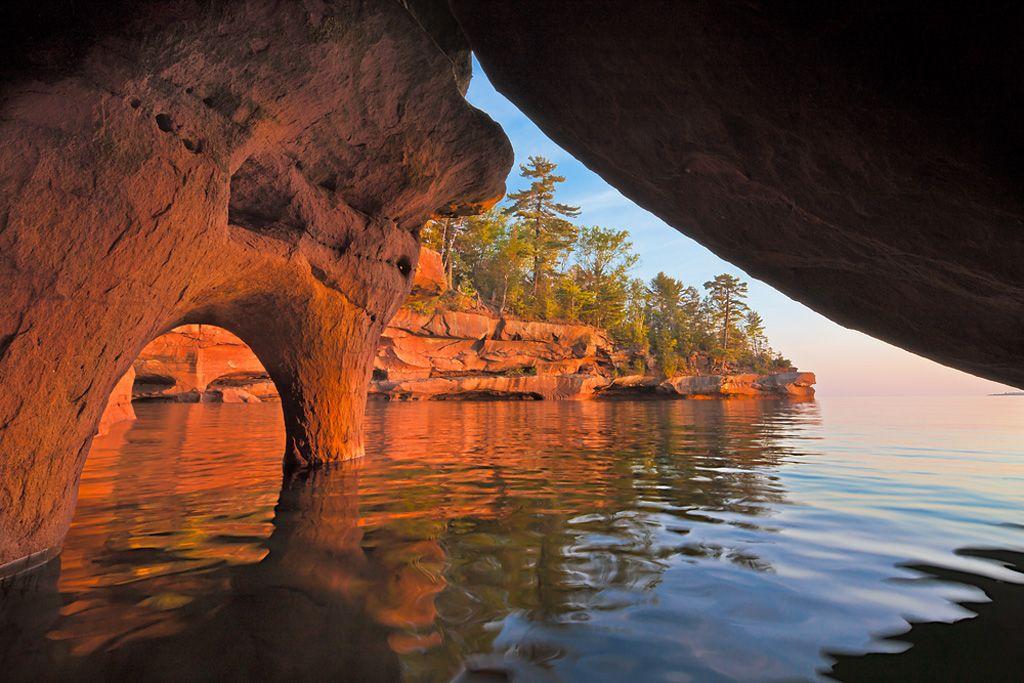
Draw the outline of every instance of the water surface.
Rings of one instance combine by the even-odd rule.
[[[366,459],[327,471],[281,478],[283,434],[278,405],[143,404],[137,421],[96,440],[82,479],[77,513],[62,556],[42,571],[0,588],[0,671],[13,680],[133,679],[138,680],[451,680],[677,681],[953,678],[1020,680],[1024,660],[1024,397],[980,397],[960,399],[829,399],[818,402],[726,401],[370,403]]]

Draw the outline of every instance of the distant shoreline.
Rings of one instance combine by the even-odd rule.
[[[990,396],[1024,396],[1024,391],[1014,391],[1010,392],[1006,392],[987,394]]]

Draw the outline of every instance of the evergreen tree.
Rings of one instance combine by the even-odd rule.
[[[562,319],[572,322],[581,321],[584,310],[591,310],[599,305],[596,291],[587,287],[582,284],[583,280],[580,276],[578,267],[574,267],[567,272],[560,275],[556,282],[555,297],[560,309]]]
[[[644,282],[639,279],[632,279],[627,285],[627,300],[622,321],[619,326],[612,328],[611,332],[618,342],[632,347],[642,355],[646,355],[650,348],[649,339],[649,320],[648,315],[650,292]]]
[[[522,236],[529,247],[532,264],[532,291],[535,307],[540,310],[539,301],[546,293],[545,289],[548,279],[563,256],[571,249],[576,237],[577,229],[568,219],[578,216],[580,208],[555,201],[556,185],[565,181],[564,177],[555,174],[556,164],[540,156],[530,156],[527,164],[520,165],[520,175],[532,181],[528,188],[508,195],[511,204],[506,211],[515,216],[525,229]]]
[[[581,228],[575,250],[575,266],[573,270],[579,285],[583,290],[594,293],[590,301],[581,307],[580,318],[583,322],[608,329],[618,327],[622,322],[628,297],[629,271],[638,261],[626,230],[616,230],[596,226]]]
[[[650,282],[648,303],[649,311],[651,349],[666,376],[673,375],[679,364],[679,339],[685,335],[685,323],[684,302],[686,290],[684,283],[663,273],[659,272]]]
[[[475,299],[500,313],[539,319],[556,319],[591,324],[608,330],[614,340],[633,353],[636,373],[645,371],[651,354],[664,374],[706,371],[710,359],[721,368],[729,361],[760,372],[789,366],[789,361],[772,350],[765,336],[763,318],[746,304],[748,285],[733,275],[721,274],[703,284],[707,294],[703,299],[697,289],[661,272],[647,284],[628,275],[638,261],[627,231],[594,226],[577,229],[568,219],[577,215],[580,209],[555,201],[555,187],[565,179],[554,174],[555,164],[538,156],[521,166],[522,176],[531,179],[530,187],[509,196],[510,204],[479,216],[431,220],[420,234],[424,244],[440,251],[451,290],[449,300],[459,306]]]
[[[731,274],[722,274],[717,276],[712,280],[704,283],[704,287],[709,293],[708,299],[710,308],[718,324],[723,357],[728,361],[730,348],[730,335],[739,318],[749,309],[745,301],[749,286]]]
[[[744,320],[744,329],[752,354],[755,358],[757,363],[762,363],[766,346],[766,342],[764,334],[764,323],[760,314],[753,310],[749,310]]]

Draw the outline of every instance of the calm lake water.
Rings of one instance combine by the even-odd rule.
[[[283,433],[278,406],[139,404],[138,421],[96,440],[82,479],[77,515],[61,556],[42,571],[0,587],[0,677],[9,680],[340,680],[621,681],[1019,679],[1024,668],[1024,397],[829,399],[808,403],[761,401],[484,402],[369,405],[368,454],[361,462],[281,481]]]

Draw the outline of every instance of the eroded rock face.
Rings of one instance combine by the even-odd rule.
[[[247,393],[258,399],[260,391],[267,386],[273,391],[273,385],[260,361],[242,340],[224,329],[210,325],[183,325],[149,342],[134,362],[135,389],[133,395],[136,400],[156,400],[165,399],[186,402],[209,400],[208,396],[223,400],[224,395],[243,403],[244,396],[236,391],[224,394],[222,389],[236,389],[243,385]]]
[[[437,295],[447,290],[447,280],[441,255],[436,251],[421,246],[418,262],[413,281],[413,292],[428,295]]]
[[[129,368],[128,372],[117,382],[109,398],[98,425],[97,430],[97,435],[104,435],[109,431],[112,425],[122,422],[134,420],[135,414],[132,404],[132,393],[135,377],[134,368]]]
[[[559,144],[632,199],[735,264],[837,321],[947,364],[999,381],[1024,387],[1024,81],[1022,77],[1024,5],[955,3],[922,13],[919,2],[790,3],[769,0],[698,3],[597,0],[578,4],[533,0],[449,0],[491,82]]]
[[[34,554],[41,559],[59,545],[71,518],[79,473],[111,390],[147,342],[179,324],[206,323],[228,328],[251,347],[280,391],[288,438],[288,463],[305,466],[361,454],[364,400],[379,334],[408,292],[418,253],[417,230],[433,211],[473,211],[499,198],[513,157],[497,124],[464,102],[466,55],[442,50],[400,3],[280,3],[258,0],[245,3],[141,3],[73,49],[73,56],[10,74],[5,63],[0,118],[0,326],[0,565]],[[39,54],[60,54],[69,37],[44,38],[31,43]]]
[[[403,306],[383,332],[373,362],[372,394],[398,399],[465,398],[488,397],[552,399],[590,398],[595,388],[606,386],[614,372],[612,344],[604,331],[589,326],[526,322],[500,318],[485,312],[438,311],[427,315]],[[209,325],[183,325],[151,341],[134,362],[134,399],[139,400],[250,403],[278,399],[278,394],[258,358],[241,339],[223,329]],[[423,248],[420,254],[429,257],[433,252]]]
[[[376,381],[371,384],[371,395],[380,395],[391,400],[452,400],[497,398],[516,400],[579,400],[592,398],[595,392],[609,383],[610,379],[601,375],[586,373],[521,376],[476,375]]]
[[[814,394],[815,374],[807,372],[792,371],[768,375],[747,374],[725,375],[684,376],[672,377],[657,385],[657,390],[686,397],[701,398],[782,396],[799,399],[813,398]]]
[[[520,321],[483,312],[440,310],[428,315],[403,306],[384,331],[374,364],[375,376],[380,380],[404,382],[429,378],[464,378],[501,375],[595,375],[610,376],[614,371],[612,360],[614,349],[605,331],[590,326]],[[389,394],[388,382],[375,382],[373,390]],[[430,386],[456,386],[436,383]]]

